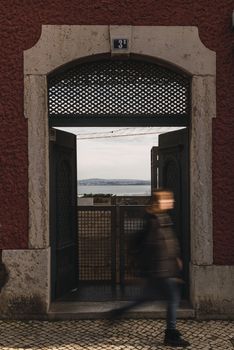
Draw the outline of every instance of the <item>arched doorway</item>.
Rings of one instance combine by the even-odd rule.
[[[175,193],[176,199],[176,206],[172,214],[175,222],[176,229],[182,248],[182,253],[185,267],[184,276],[189,286],[189,263],[190,259],[189,236],[189,176],[188,167],[189,142],[188,138],[190,122],[191,80],[190,76],[143,57],[131,55],[127,58],[112,58],[107,55],[75,62],[54,72],[48,76],[48,96],[49,124],[50,128],[56,127],[85,126],[122,126],[179,126],[185,129],[171,133],[160,137],[159,147],[152,154],[152,158],[157,157],[158,166],[152,167],[152,174],[158,172],[159,176],[156,186],[170,187]],[[76,177],[74,173],[76,166],[75,158],[76,148],[74,136],[52,129],[50,144],[50,217],[52,260],[52,298],[61,297],[84,282],[94,284],[98,282],[103,282],[112,287],[115,296],[118,285],[124,288],[129,273],[125,257],[126,251],[125,247],[127,231],[126,222],[126,212],[120,211],[124,225],[112,222],[117,219],[114,210],[102,209],[110,218],[110,230],[102,225],[102,230],[109,232],[109,241],[105,244],[105,248],[100,254],[104,263],[109,259],[102,277],[88,272],[87,264],[90,271],[97,270],[98,259],[94,247],[90,245],[84,246],[91,231],[93,236],[98,235],[98,229],[93,221],[93,228],[86,228],[86,232],[82,232],[82,225],[77,225],[77,219],[74,208],[77,196],[76,187]],[[92,216],[88,217],[87,213],[94,212],[93,208],[86,209],[86,220],[92,221]],[[101,232],[100,237],[96,237],[96,250],[101,239]],[[115,225],[121,227],[119,236],[116,233]],[[70,184],[64,185],[64,181],[70,177]],[[70,172],[64,172],[64,163]],[[131,226],[133,212],[131,207]],[[188,289],[184,295],[188,296]],[[78,220],[83,220],[81,215]],[[139,217],[139,211],[135,215]],[[81,240],[81,231],[83,236]]]
[[[28,122],[28,154],[29,166],[28,170],[29,186],[29,238],[28,249],[18,252],[30,264],[35,252],[40,260],[40,270],[32,270],[32,276],[35,292],[26,288],[20,290],[20,295],[31,297],[35,295],[48,311],[51,304],[51,268],[50,255],[51,249],[49,223],[49,161],[48,99],[47,76],[58,68],[75,61],[92,55],[109,54],[113,57],[117,54],[124,58],[130,55],[141,55],[165,62],[173,67],[177,67],[191,76],[191,97],[190,152],[190,224],[191,249],[190,272],[190,300],[194,308],[199,309],[201,302],[210,298],[210,294],[201,282],[206,278],[209,270],[210,281],[215,281],[217,275],[221,279],[226,274],[226,270],[216,267],[213,263],[212,192],[212,122],[216,115],[216,53],[210,50],[201,42],[197,28],[192,26],[127,26],[97,25],[43,25],[41,37],[34,47],[24,51],[24,112]],[[128,38],[129,44],[128,49],[116,52],[113,48],[112,43],[114,38],[124,37]],[[17,259],[12,255],[12,260]]]

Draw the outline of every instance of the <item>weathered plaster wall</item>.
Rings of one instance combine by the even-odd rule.
[[[232,152],[234,144],[233,132],[234,128],[234,63],[234,34],[231,30],[231,14],[233,10],[233,1],[205,0],[190,1],[180,0],[160,0],[156,2],[149,0],[138,2],[131,0],[127,1],[101,0],[96,1],[83,0],[79,1],[53,0],[49,1],[41,0],[34,2],[3,0],[0,5],[0,28],[1,32],[0,41],[0,116],[1,120],[0,137],[0,197],[1,201],[0,220],[0,249],[22,249],[28,247],[28,184],[27,123],[23,114],[23,51],[33,46],[39,38],[42,24],[116,24],[177,26],[198,26],[201,39],[205,46],[217,52],[217,118],[213,123],[213,161],[214,231],[214,258],[216,264],[234,264],[234,240],[233,236],[234,216],[234,158]]]
[[[10,278],[7,284],[3,288],[1,292],[0,314],[2,318],[8,315],[20,316],[23,317],[23,314],[30,316],[34,314],[43,314],[47,312],[47,308],[49,304],[50,298],[49,270],[50,268],[50,249],[20,250],[4,250],[2,257],[2,261],[7,267]]]
[[[191,284],[191,300],[196,306],[196,313],[198,318],[206,318],[210,319],[215,318],[227,318],[234,319],[234,296],[233,292],[234,278],[234,266],[217,266],[213,265],[207,266],[197,266],[191,264],[190,268]]]

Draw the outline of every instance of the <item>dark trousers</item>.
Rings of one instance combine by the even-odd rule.
[[[167,329],[176,329],[176,317],[177,311],[180,301],[180,284],[176,279],[172,278],[168,278],[152,279],[151,278],[147,280],[141,296],[127,305],[118,309],[113,310],[112,313],[113,318],[117,317],[121,317],[124,313],[137,306],[144,303],[149,301],[155,299],[155,295],[159,294],[164,298],[166,302],[167,310],[166,325]]]

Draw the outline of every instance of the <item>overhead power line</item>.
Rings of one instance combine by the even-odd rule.
[[[80,140],[98,139],[109,138],[126,137],[133,136],[149,135],[151,134],[160,134],[161,132],[146,132],[142,133],[127,134],[113,135],[109,135],[97,136],[85,137],[81,137],[77,135],[77,139]]]
[[[134,128],[131,127],[127,128],[123,128],[115,130],[108,131],[102,132],[87,132],[78,134],[81,136],[86,135],[93,135],[108,134],[112,134],[114,133],[123,131],[131,129],[136,129]]]
[[[158,128],[152,127],[126,127],[124,128],[116,129],[108,131],[97,132],[93,132],[75,133],[77,140],[85,140],[98,139],[113,138],[141,136],[152,135],[158,135],[166,132],[175,130],[181,129],[181,127],[174,127],[170,128],[166,127],[156,127]],[[65,129],[60,128],[63,130]]]

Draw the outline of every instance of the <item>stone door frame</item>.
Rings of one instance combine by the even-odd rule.
[[[93,55],[104,54],[116,55],[115,49],[111,46],[114,38],[125,38],[129,40],[129,48],[116,53],[126,55],[130,54],[143,55],[163,62],[172,67],[176,67],[192,76],[192,104],[190,138],[190,214],[191,236],[191,282],[190,289],[192,304],[196,307],[204,293],[200,291],[199,277],[205,276],[204,268],[213,266],[212,192],[212,120],[216,115],[216,54],[204,46],[200,39],[197,27],[187,26],[134,26],[82,25],[43,25],[40,39],[34,46],[24,52],[24,107],[25,117],[28,121],[28,158],[29,166],[28,170],[29,212],[29,241],[28,250],[16,251],[16,258],[25,262],[21,264],[21,277],[28,264],[34,264],[31,270],[32,288],[26,284],[24,290],[20,289],[26,299],[31,299],[35,293],[45,312],[50,309],[50,260],[49,207],[49,151],[47,89],[47,75],[56,69],[72,61]],[[8,267],[12,265],[14,259],[9,251],[5,251],[3,259]],[[15,291],[17,281],[11,284]]]

